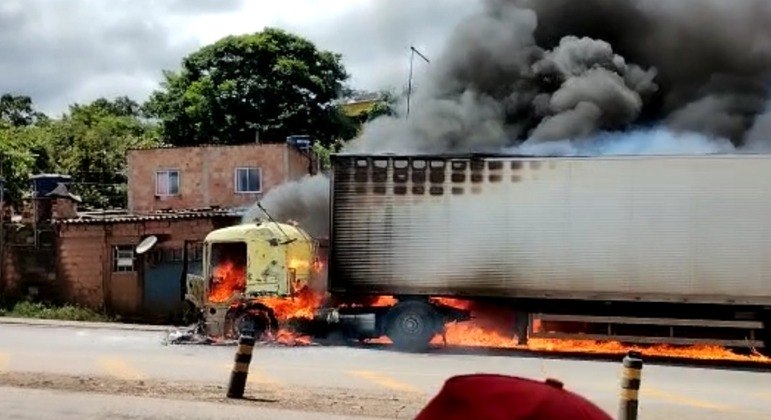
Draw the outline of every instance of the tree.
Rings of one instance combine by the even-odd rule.
[[[7,127],[0,130],[0,176],[4,181],[4,186],[7,192],[4,196],[4,201],[19,205],[24,192],[29,189],[29,176],[35,160],[33,155],[27,144],[25,136],[19,134],[23,134],[23,128],[17,127]]]
[[[70,106],[70,113],[83,115],[90,114],[97,116],[103,116],[107,115],[119,117],[130,117],[141,118],[144,114],[140,104],[126,96],[122,96],[111,100],[104,98],[99,98],[91,103],[86,105],[76,104]]]
[[[47,119],[44,114],[35,110],[31,98],[28,96],[9,94],[7,93],[0,96],[0,121],[8,125],[17,127],[31,125],[41,121]]]
[[[247,35],[226,37],[211,45],[202,48],[183,59],[181,71],[165,72],[161,90],[154,92],[145,108],[151,115],[160,119],[166,139],[175,145],[218,144],[234,144],[254,141],[257,132],[264,142],[278,142],[293,134],[309,134],[327,144],[341,136],[340,112],[332,104],[348,76],[341,62],[341,55],[319,50],[308,40],[276,28],[268,28],[261,32]]]
[[[85,205],[94,208],[125,207],[126,179],[125,155],[129,148],[158,146],[161,142],[159,133],[156,127],[140,118],[140,105],[124,96],[113,100],[101,98],[89,104],[75,104],[70,107],[70,112],[49,126],[49,140],[44,145],[48,163],[55,171],[72,176],[75,191],[82,196]]]

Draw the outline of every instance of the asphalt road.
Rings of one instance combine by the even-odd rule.
[[[275,419],[290,420],[303,420],[308,418],[308,413],[262,407],[226,406],[217,403],[183,401],[168,399],[97,394],[89,393],[0,387],[0,417],[7,419],[27,420],[40,419],[74,420],[91,419],[131,420],[146,419],[198,419],[202,420],[217,419],[240,419],[271,420]],[[356,419],[354,417],[326,415],[318,417],[333,420]]]
[[[563,382],[566,388],[585,396],[615,416],[619,389],[620,362],[615,362],[532,357],[515,354],[489,355],[483,353],[459,354],[450,351],[427,354],[404,354],[379,347],[365,348],[335,347],[285,347],[264,346],[255,348],[247,387],[259,397],[260,392],[290,390],[294,388],[330,390],[357,398],[358,393],[407,396],[412,403],[405,403],[403,417],[410,417],[439,390],[445,380],[453,375],[481,372],[508,374],[536,379],[555,378]],[[185,381],[226,385],[236,348],[227,346],[164,345],[165,332],[0,324],[0,386],[6,385],[2,376],[20,372],[35,372],[55,375],[101,377],[127,381]],[[705,418],[738,419],[771,419],[771,373],[749,370],[682,367],[646,364],[643,371],[640,411],[640,419],[701,419]],[[65,413],[88,404],[72,404],[80,398],[109,398],[84,394],[58,394],[46,399],[48,405],[36,405],[31,398],[28,411],[20,407],[25,401],[7,396],[12,394],[0,389],[0,413],[23,413],[31,417],[20,416],[15,418],[49,418],[57,406]],[[121,407],[140,407],[144,405],[131,403],[131,397],[124,397],[122,405],[99,400],[93,406],[118,407],[108,417],[117,418]],[[154,399],[146,404],[161,407],[165,402]],[[94,411],[80,413],[86,418],[97,418]],[[243,410],[243,406],[228,406],[227,410]],[[220,415],[226,419],[229,415],[224,408]],[[326,418],[317,412],[322,417],[313,417],[307,412],[305,418]],[[378,402],[361,398],[364,404]],[[35,387],[47,388],[45,381]]]

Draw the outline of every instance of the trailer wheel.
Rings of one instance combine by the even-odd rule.
[[[388,311],[385,321],[385,332],[396,348],[404,351],[417,352],[426,350],[431,340],[441,328],[441,319],[432,306],[427,303],[419,301],[406,301],[398,304]]]

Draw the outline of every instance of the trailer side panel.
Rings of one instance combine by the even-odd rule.
[[[330,289],[334,292],[461,296],[628,300],[706,303],[771,304],[771,156],[635,157],[586,158],[345,156],[334,156]]]

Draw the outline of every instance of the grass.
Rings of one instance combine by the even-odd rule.
[[[80,321],[90,321],[105,322],[114,321],[110,317],[103,313],[95,311],[91,309],[69,304],[58,306],[26,301],[20,301],[15,304],[9,309],[0,309],[0,316],[25,318],[46,319]]]

